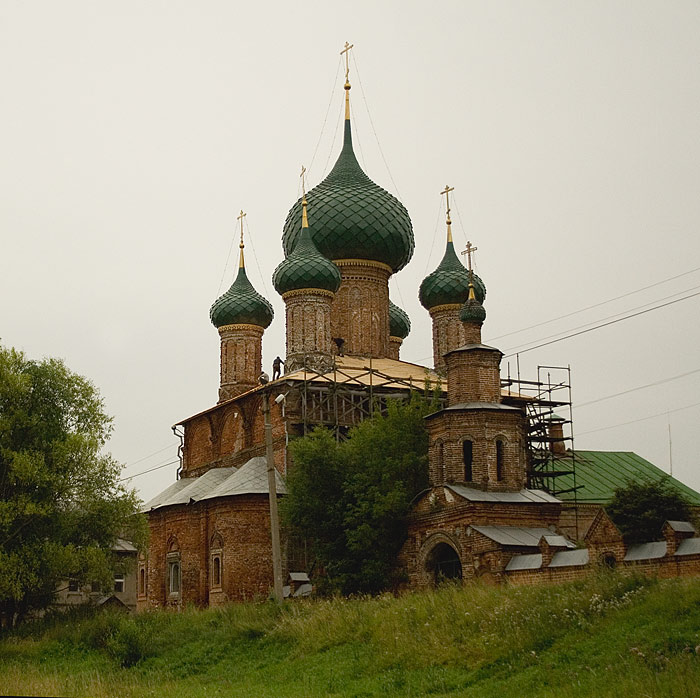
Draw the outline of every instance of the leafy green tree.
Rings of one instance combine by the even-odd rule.
[[[346,441],[337,444],[328,431],[319,429],[292,444],[294,462],[287,479],[288,494],[282,505],[284,521],[292,533],[306,537],[331,587],[344,593],[375,593],[399,582],[396,557],[406,537],[406,518],[414,497],[428,486],[427,448],[428,439],[422,418],[436,406],[423,398],[415,396],[409,402],[389,401],[385,415],[377,414],[351,430]]]
[[[643,483],[631,482],[625,486],[615,490],[613,498],[605,509],[622,534],[626,543],[630,544],[658,540],[661,536],[661,528],[666,520],[690,520],[690,504],[682,494],[671,486],[668,477],[654,482]]]
[[[5,626],[17,623],[30,611],[47,607],[53,601],[58,582],[70,578],[83,582],[95,580],[109,586],[112,582],[112,547],[118,535],[130,538],[138,547],[145,544],[147,527],[144,518],[137,513],[139,503],[134,491],[129,491],[119,483],[120,465],[102,450],[112,430],[111,418],[105,414],[103,402],[94,386],[86,379],[73,373],[58,359],[30,361],[20,352],[0,346],[0,622]]]

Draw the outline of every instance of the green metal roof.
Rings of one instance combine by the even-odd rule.
[[[670,486],[686,497],[692,505],[700,505],[700,494],[633,452],[581,451],[575,451],[576,485],[581,487],[576,493],[576,498],[579,503],[592,503],[605,504],[611,500],[616,489],[627,485],[630,481],[639,482],[656,482],[667,477]],[[574,486],[573,475],[563,475],[556,478],[557,490],[564,490]],[[561,499],[574,500],[574,492],[556,495]],[[554,463],[554,469],[560,469],[561,461]]]
[[[244,266],[240,266],[237,278],[229,289],[215,301],[210,310],[210,319],[216,328],[231,324],[251,324],[266,328],[271,324],[274,315],[274,311],[270,303],[254,289],[247,276]]]
[[[377,185],[362,171],[353,151],[350,121],[346,119],[343,147],[335,166],[322,182],[307,193],[309,216],[313,219],[312,240],[322,255],[331,260],[356,258],[377,261],[388,265],[397,272],[409,262],[414,250],[414,239],[411,221],[406,209],[394,196]],[[285,255],[290,256],[301,233],[301,198],[291,208],[284,225],[283,244]]]
[[[390,300],[389,303],[389,315],[390,335],[404,339],[407,337],[410,332],[411,326],[410,320],[406,312]]]

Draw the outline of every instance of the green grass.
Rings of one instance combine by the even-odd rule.
[[[700,696],[700,580],[657,580],[601,573],[575,583],[533,587],[488,587],[475,584],[401,596],[348,600],[339,599],[286,603],[281,609],[271,603],[231,605],[219,610],[145,613],[137,616],[81,612],[21,628],[0,640],[0,693],[23,695],[101,696],[304,696],[464,696],[505,698],[511,696],[625,696]]]

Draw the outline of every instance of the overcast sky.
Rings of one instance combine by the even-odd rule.
[[[487,285],[485,339],[507,354],[615,317],[697,293],[700,288],[700,6],[697,0],[473,2],[309,2],[0,0],[0,338],[33,357],[56,356],[97,384],[116,423],[110,449],[131,475],[176,460],[172,424],[217,402],[219,342],[208,316],[210,304],[232,283],[236,249],[226,265],[240,208],[247,212],[249,277],[274,306],[276,318],[264,337],[264,367],[284,351],[284,307],[269,278],[282,257],[281,226],[298,193],[301,164],[309,169],[309,187],[322,180],[339,153],[343,95],[339,53],[346,40],[355,45],[351,73],[355,150],[369,177],[401,199],[412,217],[417,247],[412,262],[390,282],[391,298],[409,313],[414,327],[402,350],[403,360],[432,364],[430,320],[416,298],[420,280],[437,266],[444,249],[444,210],[439,191],[453,185],[454,242],[462,249],[468,239],[478,246],[477,271]],[[603,328],[521,354],[520,373],[536,379],[538,365],[571,365],[577,448],[635,451],[667,471],[671,452],[675,477],[700,489],[700,362],[699,295]],[[132,480],[145,500],[175,480],[174,463]]]

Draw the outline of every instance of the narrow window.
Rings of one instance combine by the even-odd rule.
[[[114,591],[118,593],[123,593],[124,589],[125,579],[124,574],[115,574],[114,579]]]
[[[215,555],[213,559],[213,587],[221,587],[221,559],[219,555]]]
[[[437,445],[437,466],[436,468],[437,480],[436,484],[441,484],[445,482],[445,474],[444,451],[444,445],[442,441],[439,441]]]
[[[146,586],[145,579],[146,573],[144,567],[141,567],[139,573],[139,593],[141,596],[145,595],[145,590]]]
[[[169,562],[169,594],[179,594],[180,590],[180,564],[179,560]]]
[[[473,478],[473,471],[472,467],[473,455],[473,444],[471,440],[465,440],[463,443],[463,452],[464,474],[464,480],[467,482],[471,482]]]
[[[496,442],[496,479],[500,482],[503,478],[504,472],[504,463],[505,455],[504,442],[499,439]]]

